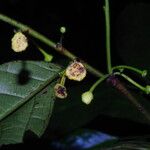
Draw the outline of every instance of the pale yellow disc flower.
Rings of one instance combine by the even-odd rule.
[[[80,81],[84,79],[86,75],[86,69],[82,63],[77,61],[75,61],[71,63],[66,69],[66,76],[71,80]]]
[[[25,51],[28,46],[28,41],[26,36],[21,32],[19,32],[15,33],[15,34],[11,40],[11,45],[12,49],[16,52],[20,52]]]
[[[67,97],[67,92],[66,87],[58,83],[57,83],[54,88],[55,94],[55,96],[61,99],[63,99]]]

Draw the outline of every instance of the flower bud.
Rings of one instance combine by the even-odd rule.
[[[26,49],[28,46],[28,41],[26,36],[21,32],[19,32],[15,33],[15,34],[11,40],[11,45],[12,49],[16,52],[21,52],[25,50],[26,50]]]
[[[93,98],[93,93],[89,91],[88,91],[82,94],[82,102],[88,105],[89,104],[90,104],[94,97]]]
[[[142,73],[142,77],[146,77],[147,74],[147,70],[143,70]]]
[[[71,80],[80,81],[84,79],[86,75],[86,69],[82,63],[77,61],[75,61],[69,65],[66,69],[66,76]]]
[[[63,35],[66,31],[66,28],[62,26],[60,29],[60,31]]]
[[[147,85],[145,91],[146,89],[146,94],[150,94],[150,85]]]
[[[63,99],[67,97],[67,92],[66,87],[58,83],[57,83],[54,88],[55,94],[55,96],[61,99]]]

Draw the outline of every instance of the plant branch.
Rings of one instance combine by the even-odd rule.
[[[131,66],[121,65],[119,66],[115,66],[111,69],[113,70],[117,70],[116,69],[120,70],[123,69],[127,69],[135,72],[143,76],[146,76],[147,72],[146,70],[141,70]]]
[[[57,46],[59,45],[57,44],[46,37],[38,32],[34,30],[30,27],[19,22],[13,19],[8,17],[8,16],[1,14],[0,15],[0,20],[1,20],[11,25],[16,27],[25,32],[25,31],[29,33],[28,34],[44,43],[58,52],[67,57],[73,60],[76,58],[78,57],[72,53],[68,50],[61,46]],[[89,72],[98,77],[102,77],[103,75],[103,73],[102,73],[91,66],[87,63],[84,63],[85,66]]]
[[[110,40],[110,17],[109,4],[109,0],[105,0],[105,6],[102,8],[104,8],[105,18],[106,32],[106,47],[107,61],[107,65],[108,73],[111,74],[112,73],[112,69],[110,68],[112,68],[111,63],[111,55]]]
[[[134,86],[138,88],[144,92],[145,92],[145,87],[142,86],[136,82],[128,76],[122,73],[117,72],[114,74],[122,76],[124,78],[129,82],[134,85]]]
[[[92,86],[89,91],[93,92],[98,85],[106,79],[109,75],[110,74],[107,74],[105,75],[95,82]]]
[[[117,89],[130,100],[139,111],[147,118],[150,123],[150,114],[140,102],[132,95],[130,91],[128,91],[126,87],[118,80],[117,83],[119,85],[115,85],[113,86],[117,88],[115,89]],[[123,77],[127,80],[133,84],[137,87],[141,89],[142,90],[144,90],[142,86],[137,83],[130,78],[124,74],[123,74],[116,72],[116,75],[119,75]]]

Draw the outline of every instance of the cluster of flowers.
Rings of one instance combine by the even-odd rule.
[[[86,69],[82,63],[78,61],[73,61],[66,69],[64,73],[62,78],[64,78],[64,76],[71,80],[80,81],[82,81],[86,76]],[[59,98],[63,99],[67,97],[67,91],[65,85],[64,87],[64,83],[61,84],[61,82],[59,83],[57,83],[54,88],[55,90],[55,95]],[[93,96],[92,92],[89,91],[82,94],[82,100],[85,104],[89,104],[93,98]]]
[[[54,88],[55,94],[57,98],[63,99],[67,97],[67,91],[65,85],[64,87],[64,82],[62,82],[63,79],[67,77],[68,79],[78,81],[82,81],[86,76],[87,72],[85,66],[79,61],[74,60],[69,66],[68,66],[63,74],[61,82],[56,84]],[[21,32],[16,32],[18,33],[15,33],[11,41],[11,45],[12,49],[16,52],[20,52],[25,51],[28,46],[28,40],[26,36]],[[93,97],[93,93],[89,91],[88,91],[82,94],[82,101],[86,104],[88,104],[92,101]],[[63,28],[62,30],[64,30]]]

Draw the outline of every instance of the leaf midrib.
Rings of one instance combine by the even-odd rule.
[[[29,94],[29,96],[28,96],[21,101],[20,101],[13,107],[14,108],[7,111],[2,115],[0,117],[0,122],[10,114],[17,110],[19,108],[30,100],[43,89],[57,78],[59,77],[54,76],[53,78],[51,77],[52,78],[44,82],[44,84],[40,85],[36,90]]]

